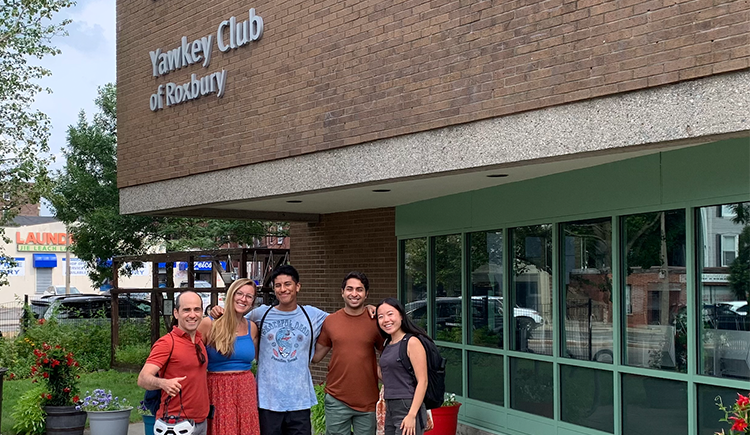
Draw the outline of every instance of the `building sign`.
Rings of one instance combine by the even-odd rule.
[[[0,262],[0,271],[4,272],[9,276],[25,276],[25,258],[21,257],[14,258],[16,264],[15,268],[6,262]]]
[[[18,252],[65,252],[68,239],[70,235],[65,233],[35,232],[22,233],[20,231],[16,233],[16,248]]]
[[[701,281],[704,283],[729,283],[729,274],[701,274]]]
[[[86,276],[88,275],[86,262],[78,258],[70,258],[70,276]],[[65,262],[67,258],[62,258],[63,263],[62,266],[62,273],[65,277],[67,273],[67,268]]]
[[[156,92],[151,95],[149,103],[150,109],[155,112],[164,108],[165,104],[169,107],[212,94],[222,97],[226,87],[227,71],[222,69],[221,72],[215,72],[199,77],[196,73],[191,74],[189,81],[180,84],[172,82],[158,86]],[[190,42],[185,35],[175,48],[164,51],[160,48],[149,52],[153,76],[157,77],[166,75],[177,70],[199,63],[206,69],[210,64],[214,42],[214,35],[210,34]],[[216,45],[220,52],[226,52],[239,48],[262,38],[264,25],[262,17],[255,14],[255,8],[250,8],[248,15],[248,19],[240,22],[233,16],[228,20],[222,21],[218,26],[215,36]]]
[[[150,263],[146,262],[142,263],[142,267],[138,269],[133,269],[132,272],[131,276],[149,276],[150,274]],[[132,267],[132,263],[127,263],[126,266],[128,266]]]

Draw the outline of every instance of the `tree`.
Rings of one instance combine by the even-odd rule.
[[[48,155],[49,119],[40,111],[30,109],[36,94],[44,90],[36,81],[50,75],[50,71],[42,66],[29,64],[31,58],[41,59],[47,55],[55,55],[61,52],[51,44],[52,37],[63,34],[68,19],[57,24],[50,23],[55,14],[73,4],[71,0],[4,0],[0,5],[0,201],[2,207],[0,226],[6,226],[16,216],[22,205],[38,202],[48,185],[46,169],[50,159]],[[5,256],[0,247],[0,263],[12,263],[12,259]],[[5,271],[0,268],[0,285],[7,284]],[[0,227],[0,235],[8,243],[3,231]]]
[[[90,278],[98,285],[111,276],[112,270],[103,261],[118,255],[144,255],[155,247],[164,247],[168,252],[190,248],[213,249],[230,242],[250,244],[256,238],[272,233],[272,224],[255,221],[231,221],[122,215],[119,211],[119,192],[117,186],[117,175],[116,88],[112,83],[99,88],[99,95],[96,101],[99,111],[90,124],[84,112],[80,113],[77,125],[69,127],[66,147],[63,151],[66,163],[63,170],[58,172],[53,181],[50,198],[56,217],[67,224],[73,240],[71,251],[88,264]],[[121,273],[128,274],[133,270],[124,265]]]

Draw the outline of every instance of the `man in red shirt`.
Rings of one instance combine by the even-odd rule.
[[[343,279],[341,293],[346,306],[327,317],[323,324],[321,333],[317,343],[313,362],[320,362],[329,351],[333,351],[328,367],[325,402],[326,428],[326,435],[349,435],[353,429],[354,435],[374,435],[376,431],[376,422],[375,409],[379,394],[378,385],[376,350],[382,350],[383,340],[375,320],[367,312],[365,304],[369,290],[369,281],[363,272],[351,272]]]
[[[206,361],[206,351],[197,328],[203,316],[202,300],[197,293],[190,291],[180,293],[175,299],[173,314],[177,321],[177,326],[173,327],[172,331],[159,339],[154,345],[138,377],[138,385],[147,390],[162,390],[161,401],[157,418],[164,418],[165,403],[167,403],[167,416],[175,416],[179,419],[191,419],[196,424],[192,435],[204,435],[206,431],[206,419],[209,413]]]

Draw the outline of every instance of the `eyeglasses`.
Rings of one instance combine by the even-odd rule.
[[[206,357],[202,350],[200,345],[198,344],[200,343],[195,343],[195,348],[197,357],[200,364],[201,365],[205,364],[206,360]]]
[[[250,293],[235,292],[235,298],[240,299],[254,300],[254,295]]]

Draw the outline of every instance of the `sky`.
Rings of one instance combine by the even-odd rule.
[[[41,80],[39,84],[52,90],[51,94],[39,93],[33,106],[49,116],[52,126],[49,144],[51,153],[55,156],[56,161],[52,164],[52,169],[61,169],[64,163],[62,150],[66,145],[67,128],[77,123],[79,111],[84,110],[90,121],[97,110],[94,101],[97,95],[97,88],[105,84],[116,80],[116,30],[115,2],[111,0],[78,0],[76,5],[59,13],[57,17],[61,19],[71,18],[72,23],[67,26],[68,36],[55,37],[53,44],[62,51],[61,55],[44,57],[40,63],[51,71],[52,75]],[[49,206],[43,206],[42,215],[50,215]]]

